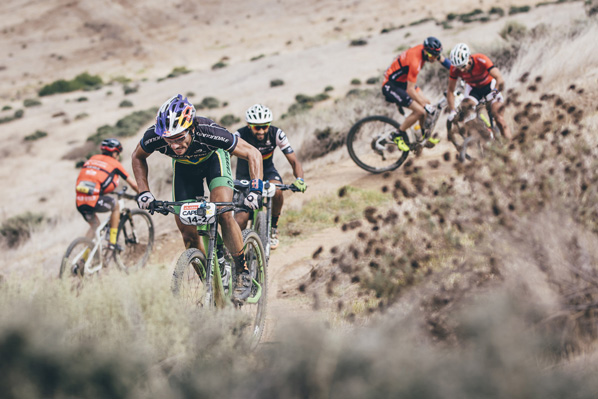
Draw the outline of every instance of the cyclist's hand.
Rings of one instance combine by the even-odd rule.
[[[486,95],[485,99],[487,102],[488,103],[493,103],[491,102],[495,100],[494,99],[498,96],[499,91],[495,89],[490,92],[490,93]]]
[[[291,184],[299,190],[299,191],[303,193],[306,190],[307,186],[303,179],[301,178],[297,178],[295,182],[294,182]]]
[[[136,198],[137,203],[139,208],[142,209],[148,209],[151,203],[155,201],[155,197],[149,191],[145,191],[140,193],[139,193]]]
[[[244,205],[248,208],[252,210],[258,209],[260,206],[261,195],[259,193],[255,192],[251,192],[245,197],[244,201]]]
[[[435,113],[436,109],[432,104],[426,104],[424,107],[425,111],[430,115]]]
[[[454,119],[457,113],[457,111],[455,110],[453,110],[449,112],[447,119],[450,122],[452,122]]]

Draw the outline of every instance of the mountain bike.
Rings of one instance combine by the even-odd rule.
[[[299,189],[293,185],[278,184],[273,182],[264,181],[264,186],[262,196],[263,200],[262,207],[252,211],[250,219],[251,224],[250,228],[256,232],[262,241],[266,255],[266,259],[269,260],[270,254],[270,248],[272,208],[273,198],[277,190],[284,191],[289,190],[297,193]],[[241,199],[245,197],[249,193],[250,185],[250,181],[246,180],[234,180],[236,202],[242,203]]]
[[[493,97],[489,98],[481,98],[476,105],[469,103],[460,105],[457,109],[457,113],[452,122],[447,120],[447,126],[448,138],[453,144],[459,153],[458,158],[461,162],[481,158],[485,155],[487,145],[500,137],[500,132],[494,121],[490,105]]]
[[[427,114],[424,123],[426,133],[425,137],[421,132],[421,128],[418,123],[404,134],[399,132],[401,123],[404,118],[404,110],[399,106],[399,111],[402,116],[400,121],[383,115],[368,116],[358,121],[351,127],[346,140],[348,151],[351,158],[360,168],[372,173],[381,173],[398,169],[404,162],[412,150],[418,154],[426,144],[427,138],[432,137],[438,118],[446,106],[446,93],[433,104],[435,110],[434,114]],[[398,148],[396,141],[401,136],[409,147],[410,151],[403,151]],[[456,101],[460,101],[463,95],[459,89],[455,91]]]
[[[267,297],[267,273],[265,252],[261,241],[256,232],[247,229],[243,231],[243,247],[246,263],[252,277],[251,295],[244,301],[237,301],[233,299],[236,272],[234,262],[218,231],[219,215],[232,211],[240,204],[236,202],[210,202],[204,196],[192,202],[180,201],[155,201],[150,206],[150,213],[157,212],[165,215],[171,213],[177,215],[183,224],[195,226],[207,249],[206,255],[198,248],[190,248],[184,251],[178,259],[174,270],[171,285],[172,293],[183,300],[190,307],[221,308],[234,305],[252,318],[252,334],[250,346],[255,347],[260,341],[265,325]]]
[[[59,273],[59,278],[73,277],[80,278],[97,273],[111,261],[114,260],[118,268],[128,273],[144,266],[147,262],[153,246],[154,236],[154,228],[152,220],[148,213],[139,209],[130,209],[125,207],[124,199],[135,199],[135,195],[126,194],[126,187],[121,191],[113,192],[118,198],[121,211],[117,234],[116,248],[113,252],[107,250],[109,240],[110,214],[96,229],[94,238],[78,237],[69,245],[62,260]]]

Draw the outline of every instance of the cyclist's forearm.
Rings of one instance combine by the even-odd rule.
[[[146,159],[141,159],[133,156],[132,161],[132,167],[134,176],[137,183],[138,192],[150,191],[148,181],[148,169],[149,171],[148,165]]]

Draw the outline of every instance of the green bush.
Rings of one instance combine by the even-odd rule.
[[[260,55],[252,57],[250,60],[251,61],[255,61],[265,57],[265,55],[264,54],[260,54]]]
[[[102,85],[102,79],[96,75],[91,75],[86,72],[77,76],[72,80],[68,81],[63,79],[58,80],[50,84],[43,86],[38,93],[41,96],[45,96],[57,93],[62,93],[80,90],[87,88],[94,88]]]
[[[77,120],[83,119],[89,117],[89,114],[87,113],[79,113],[81,114],[77,114],[74,119]]]
[[[240,118],[239,118],[233,114],[225,114],[220,120],[220,124],[223,126],[227,126],[227,127],[240,122]]]
[[[201,103],[197,105],[198,110],[199,109],[213,109],[218,108],[221,106],[220,102],[217,98],[209,96],[202,99]]]
[[[80,97],[75,100],[78,102],[84,102],[88,101],[88,98],[86,97]]]
[[[166,79],[174,78],[191,72],[191,70],[189,70],[185,67],[184,66],[180,67],[175,67],[167,76],[163,78],[160,78],[156,81],[160,82]]]
[[[213,70],[220,69],[227,67],[228,65],[227,63],[223,61],[220,61],[212,65],[211,69]]]
[[[489,14],[495,14],[499,16],[500,17],[504,16],[505,12],[501,7],[493,7],[489,10]]]
[[[88,137],[87,140],[99,145],[104,138],[115,137],[129,137],[135,135],[140,128],[152,121],[156,116],[158,109],[156,108],[151,108],[144,111],[136,111],[117,121],[116,125],[112,126],[108,125],[104,125],[98,128],[95,134]]]
[[[123,100],[119,105],[119,107],[133,107],[133,103],[131,101],[127,100]]]
[[[16,111],[15,111],[13,115],[2,118],[0,118],[0,124],[9,122],[23,117],[24,113],[25,112],[21,109],[20,109]]]
[[[191,98],[189,97],[194,97],[195,95],[195,93],[191,91],[190,91],[186,93],[185,96]]]
[[[134,86],[130,86],[126,84],[123,87],[124,96],[125,95],[126,95],[138,92],[139,87],[138,85]]]
[[[350,46],[362,46],[367,45],[368,42],[364,39],[355,39],[350,42]]]
[[[35,213],[28,212],[14,216],[5,220],[0,226],[0,235],[9,248],[13,248],[28,240],[31,236],[32,231],[44,221],[44,216],[40,213]]]
[[[334,90],[334,87],[329,85],[330,86],[326,86],[324,90],[324,92],[328,92]]]
[[[42,104],[41,101],[40,101],[36,99],[25,99],[23,103],[24,107],[31,107],[38,106]]]
[[[351,84],[354,85],[359,85],[361,84],[361,80],[356,78],[355,78],[351,80]]]
[[[377,77],[371,77],[366,80],[366,84],[376,84],[381,81],[379,76]]]
[[[280,79],[275,79],[270,81],[270,87],[275,87],[284,85],[284,81]]]
[[[6,105],[2,107],[2,111],[10,110],[13,108],[9,105]]]
[[[519,7],[515,6],[511,6],[508,13],[509,15],[513,15],[515,14],[529,12],[530,8],[530,6],[521,6]]]
[[[28,135],[24,137],[24,141],[35,141],[48,135],[47,132],[38,130],[32,134]]]
[[[434,21],[434,18],[428,17],[429,18],[424,18],[410,23],[409,26],[414,26],[425,23],[430,21]]]

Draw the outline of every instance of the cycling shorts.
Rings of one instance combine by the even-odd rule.
[[[405,82],[388,81],[387,83],[382,86],[382,92],[387,102],[391,102],[403,107],[408,108],[412,104],[413,100],[406,91],[407,87],[407,83]]]
[[[281,183],[283,182],[281,177],[279,173],[276,169],[273,163],[268,164],[264,165],[263,176],[263,181],[270,181],[275,180]],[[251,180],[249,172],[248,166],[246,167],[237,167],[236,180]]]
[[[108,212],[113,210],[117,200],[113,197],[108,195],[103,195],[99,197],[99,198],[94,208],[89,205],[81,205],[76,208],[86,221],[90,222],[94,217],[95,213],[101,213]]]
[[[177,201],[194,200],[198,197],[204,197],[204,179],[206,179],[209,190],[222,186],[226,186],[233,189],[233,181],[229,153],[221,149],[217,149],[209,158],[198,164],[189,164],[173,161],[173,200]]]
[[[464,100],[468,99],[476,104],[482,99],[484,98],[493,91],[493,84],[491,83],[487,85],[482,87],[473,87],[468,84],[465,85]],[[490,102],[491,104],[495,102],[502,102],[504,101],[502,93],[498,92],[494,98]]]

